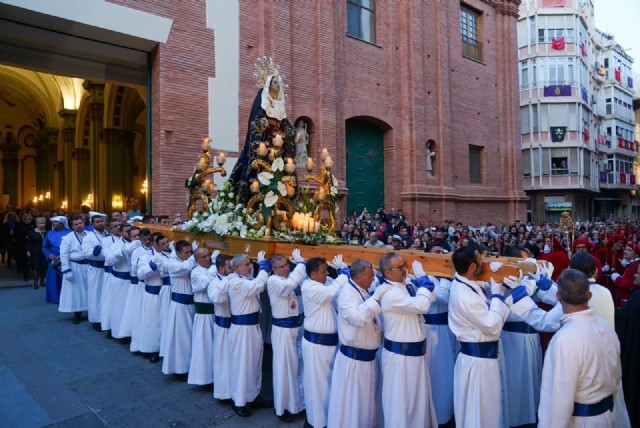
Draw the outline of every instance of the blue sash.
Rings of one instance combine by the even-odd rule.
[[[426,314],[424,315],[425,321],[426,324],[435,325],[448,325],[448,312],[442,312],[444,313],[430,314]]]
[[[592,404],[588,404],[574,403],[573,416],[586,417],[596,416],[604,413],[607,411],[613,411],[614,405],[613,395],[609,395],[599,402]]]
[[[247,314],[239,315],[231,315],[231,323],[237,325],[256,325],[260,322],[258,320],[259,312],[255,312]]]
[[[230,328],[231,324],[231,319],[232,318],[228,317],[215,316],[215,324],[222,328]]]
[[[321,345],[326,346],[338,346],[338,334],[336,333],[326,334],[311,332],[305,329],[304,332],[304,338],[308,341],[312,343]]]
[[[524,322],[505,322],[503,329],[505,331],[517,333],[532,334],[539,333],[534,328]]]
[[[122,280],[130,280],[130,276],[129,272],[122,272],[114,270],[112,270],[111,274],[115,277]]]
[[[71,262],[79,264],[88,264],[89,262],[88,260],[84,259],[80,260],[70,260]]]
[[[385,338],[383,346],[387,350],[394,353],[406,356],[421,356],[425,355],[426,351],[426,340],[418,342],[396,342],[389,340]]]
[[[461,347],[460,351],[464,354],[474,357],[483,358],[494,359],[498,359],[498,341],[494,341],[490,342],[460,342]]]
[[[295,328],[300,327],[303,323],[304,317],[301,313],[301,315],[284,318],[272,318],[272,325],[283,328]]]
[[[170,278],[169,276],[165,276],[167,277],[162,277],[162,285],[169,286],[171,285]]]
[[[90,260],[88,261],[90,266],[95,268],[104,269],[104,261],[98,260]]]
[[[368,362],[375,360],[377,351],[377,349],[364,349],[352,347],[344,345],[340,345],[340,352],[344,355],[350,358],[355,360]]]
[[[159,286],[145,285],[145,290],[147,293],[155,295],[159,295],[161,287],[162,286]]]
[[[172,300],[177,303],[188,305],[190,305],[194,303],[193,295],[189,294],[184,294],[172,292],[171,295],[171,300]]]

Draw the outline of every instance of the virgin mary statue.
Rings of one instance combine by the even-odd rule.
[[[255,74],[260,88],[254,100],[250,113],[247,132],[244,147],[238,160],[231,174],[230,179],[233,184],[235,193],[240,196],[242,202],[246,203],[250,196],[249,186],[257,176],[257,171],[250,168],[252,161],[262,158],[256,153],[260,143],[264,143],[269,151],[273,146],[272,141],[279,134],[283,141],[280,156],[284,158],[295,158],[294,128],[286,117],[284,89],[284,84],[282,76],[277,68],[273,66],[271,58],[261,58],[256,66],[257,70]]]

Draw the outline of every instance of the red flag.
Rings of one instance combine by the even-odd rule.
[[[583,57],[586,57],[587,56],[587,52],[585,44],[582,44],[581,47],[581,52]]]
[[[616,69],[615,72],[615,78],[617,81],[621,81],[621,71]]]
[[[620,183],[622,184],[626,184],[626,174],[622,172],[620,174]]]
[[[598,71],[598,75],[603,76],[605,76],[605,68],[603,64],[601,65],[600,66]]]
[[[631,185],[635,185],[636,184],[635,181],[635,176],[634,174],[630,174],[630,183]]]
[[[590,137],[590,135],[587,129],[585,128],[583,132],[584,134],[584,141],[587,142],[589,141]]]
[[[631,151],[635,151],[635,142],[633,141],[628,142],[630,143],[630,149]]]
[[[619,148],[625,148],[625,144],[624,140],[620,137],[618,137]]]
[[[606,145],[606,140],[604,135],[599,135],[598,138],[598,143],[601,145]]]
[[[560,37],[562,38],[556,39],[554,38],[552,42],[552,49],[557,50],[564,50],[565,48],[565,41],[564,37]]]
[[[564,7],[565,5],[565,0],[543,0],[543,7],[547,8],[548,7]]]

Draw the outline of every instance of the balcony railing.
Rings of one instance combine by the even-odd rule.
[[[477,61],[482,61],[483,56],[482,55],[482,45],[480,42],[464,37],[463,36],[462,43],[462,53],[464,57]]]

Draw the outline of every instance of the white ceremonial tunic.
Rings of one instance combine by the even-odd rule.
[[[428,369],[425,343],[425,354],[420,356],[405,355],[383,349],[381,357],[382,403],[385,427],[437,427],[437,419],[433,405],[431,384]],[[384,340],[402,343],[424,343],[426,335],[423,314],[428,312],[431,305],[436,299],[436,295],[425,288],[415,288],[416,295],[412,297],[407,289],[405,284],[387,281],[392,288],[384,294],[381,300],[381,305],[384,324]]]
[[[378,376],[378,363],[375,357],[370,361],[362,361],[346,356],[340,349],[336,355],[332,375],[327,428],[356,427],[376,427],[376,388]],[[363,350],[369,350],[376,353],[381,344],[382,332],[381,323],[378,316],[381,312],[380,304],[373,298],[368,296],[367,291],[360,287],[352,281],[346,280],[342,285],[337,298],[338,314],[338,332],[340,345]]]
[[[160,357],[164,356],[162,353],[165,327],[169,306],[171,299],[171,286],[170,277],[163,268],[158,270],[161,274],[163,284],[161,288],[159,296],[160,302]],[[166,259],[176,257],[172,253],[163,252],[159,253]]]
[[[464,427],[503,427],[503,413],[500,371],[498,359],[474,357],[460,352],[457,357],[454,374],[454,409],[456,425]],[[474,343],[499,341],[503,326],[509,313],[509,309],[505,303],[497,298],[488,299],[483,283],[469,280],[457,275],[452,283],[449,306],[449,325],[459,342],[470,342]]]
[[[597,284],[593,278],[590,278],[589,280],[592,296],[589,302],[589,307],[594,309],[595,314],[606,320],[610,324],[611,328],[615,328],[615,308],[611,292],[606,288],[601,285]]]
[[[87,265],[87,276],[88,288],[87,292],[88,320],[92,323],[99,323],[101,320],[101,307],[104,277],[104,264],[105,256],[102,249],[104,241],[109,240],[109,234],[105,231],[101,234],[94,230],[86,231],[82,243],[82,251],[83,257],[89,261],[89,265]],[[100,246],[100,251],[94,256],[94,247]]]
[[[214,328],[214,313],[208,314],[198,313],[197,308],[193,323],[191,356],[188,380],[188,384],[205,385],[213,383],[213,350]],[[210,301],[207,294],[207,287],[217,276],[217,270],[215,264],[207,269],[198,265],[191,271],[191,284],[195,302],[211,305]]]
[[[240,325],[233,322],[234,317],[259,313],[261,305],[259,299],[259,294],[264,290],[268,275],[266,271],[261,270],[256,278],[252,280],[233,273],[227,276],[226,280],[232,317],[232,322],[228,335],[231,358],[230,362],[231,376],[231,396],[236,406],[241,407],[248,403],[253,402],[259,395],[262,384],[262,371],[263,345],[262,332],[259,324],[245,325]]]
[[[161,352],[163,359],[162,373],[167,374],[183,374],[188,372],[191,355],[191,340],[194,312],[193,304],[186,304],[177,302],[172,299],[168,309]],[[190,272],[196,265],[193,256],[184,261],[160,257],[155,257],[158,268],[169,274],[172,286],[172,294],[177,293],[181,295],[193,295],[190,280]]]
[[[59,312],[71,313],[74,312],[79,312],[87,310],[87,265],[82,253],[82,241],[86,232],[79,234],[73,231],[63,237],[60,246],[60,255],[61,269],[62,273],[71,272],[73,277],[71,282],[63,275],[62,287],[60,296],[59,307]]]
[[[334,360],[337,347],[312,343],[303,337],[301,346],[304,364],[303,377],[303,385],[307,419],[312,426],[317,428],[326,426],[328,410],[330,385]],[[337,334],[336,311],[333,305],[333,301],[340,289],[340,283],[328,277],[326,285],[310,279],[305,280],[301,285],[302,299],[305,313],[304,330],[315,333],[326,334]]]
[[[140,352],[147,353],[158,353],[160,348],[161,322],[161,305],[160,294],[154,292],[162,287],[163,282],[160,269],[153,270],[150,264],[154,258],[153,254],[147,253],[141,256],[138,260],[137,276],[144,281],[145,286],[145,290],[142,295],[141,302],[140,325],[137,344]]]
[[[110,317],[112,294],[113,288],[109,286],[111,275],[112,265],[108,264],[107,263],[106,257],[110,247],[120,238],[110,235],[103,240],[102,254],[105,258],[104,263],[104,268],[101,299],[100,310],[100,321],[102,330],[111,330]]]
[[[432,396],[438,424],[444,424],[452,418],[454,413],[453,398],[453,380],[456,357],[459,346],[448,325],[448,310],[451,280],[446,278],[439,278],[428,276],[435,285],[434,293],[436,297],[436,301],[432,303],[426,317],[426,355],[432,390]]]
[[[130,352],[141,352],[140,346],[139,344],[142,327],[140,321],[142,306],[142,300],[145,293],[146,295],[144,279],[138,276],[138,270],[139,260],[144,254],[153,256],[157,255],[155,251],[152,247],[146,247],[142,244],[132,251],[130,272],[131,276],[138,278],[138,284],[132,287],[133,294],[128,297],[128,301],[127,303],[132,312],[130,313],[131,321],[131,337]]]
[[[139,292],[138,287],[139,285],[137,276],[137,272],[133,271],[132,260],[132,254],[141,244],[140,240],[125,243],[122,247],[122,253],[126,258],[128,263],[130,280],[127,289],[127,294],[122,316],[120,327],[120,337],[132,337],[132,326],[134,317],[137,317],[136,311],[139,311],[139,307],[135,307],[139,302],[138,296]]]
[[[207,289],[207,293],[210,300],[214,305],[214,310],[216,319],[214,327],[213,371],[214,379],[214,390],[213,395],[215,399],[225,400],[231,398],[230,381],[230,348],[228,340],[228,334],[230,326],[230,319],[231,315],[229,307],[228,290],[226,282],[227,277],[222,277],[219,273],[215,279],[211,282]]]
[[[105,250],[105,264],[111,265],[111,273],[108,277],[106,287],[111,290],[111,295],[109,307],[109,324],[112,336],[117,339],[127,337],[121,333],[122,319],[130,284],[129,262],[122,250],[124,245],[128,242],[122,237],[117,239]]]
[[[302,379],[300,370],[302,327],[280,327],[272,324],[271,335],[271,341],[273,352],[273,372],[274,406],[276,415],[282,416],[286,410],[293,414],[301,412],[304,408],[301,398],[300,389]],[[300,309],[300,298],[295,291],[306,277],[306,267],[304,263],[298,263],[294,270],[290,272],[289,277],[281,277],[275,274],[270,276],[267,281],[267,290],[269,297],[273,319],[282,319],[297,317],[301,314]]]
[[[615,413],[608,411],[596,416],[573,416],[574,403],[589,404],[597,403],[606,397],[615,393],[621,377],[620,356],[620,345],[616,334],[606,321],[595,315],[593,308],[563,316],[561,329],[554,335],[546,352],[542,375],[541,398],[538,415],[540,427],[616,427]]]

